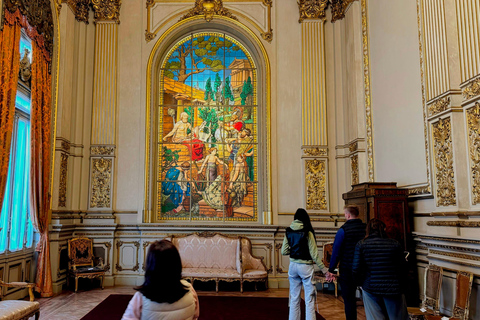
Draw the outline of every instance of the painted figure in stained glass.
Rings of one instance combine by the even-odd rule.
[[[256,201],[257,183],[254,179],[255,175],[256,126],[255,81],[256,72],[250,55],[238,41],[223,34],[211,32],[190,35],[179,41],[170,51],[163,65],[160,87],[161,91],[160,112],[159,175],[159,183],[160,219],[226,219],[257,220]]]

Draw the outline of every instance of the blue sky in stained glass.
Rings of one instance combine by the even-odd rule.
[[[32,49],[31,40],[27,38],[22,36],[20,40],[20,53],[21,57],[23,57],[24,51],[25,48],[29,50],[29,54],[28,56],[31,63],[32,59]]]

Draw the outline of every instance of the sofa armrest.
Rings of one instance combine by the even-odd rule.
[[[242,249],[241,247],[242,255],[242,273],[246,270],[258,270],[267,271],[267,269],[264,263],[262,258],[255,257],[252,253],[252,248],[250,240],[247,238],[243,238],[241,239],[241,243]]]
[[[13,287],[28,288],[29,292],[30,301],[34,301],[33,289],[35,286],[35,284],[33,283],[21,282],[16,282],[6,283],[2,281],[0,281],[0,287]]]

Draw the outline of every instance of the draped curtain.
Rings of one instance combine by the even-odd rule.
[[[13,24],[5,23],[3,30],[0,34],[0,80],[1,78],[0,87],[0,209],[3,202],[4,195],[5,193],[9,166],[10,152],[15,110],[15,100],[18,80],[20,55],[19,50],[19,45],[21,34],[21,26],[14,23]]]
[[[46,48],[43,35],[39,34],[35,28],[31,27],[26,18],[18,9],[14,14],[5,9],[5,18],[4,33],[8,25],[18,27],[18,39],[22,26],[32,41],[31,88],[31,151],[30,192],[30,217],[33,225],[40,236],[40,240],[37,246],[38,255],[36,275],[36,290],[44,297],[49,297],[53,295],[48,228],[51,213],[50,204],[50,173],[52,152],[51,147],[51,130],[52,120],[51,97],[51,75],[49,71],[51,57]],[[19,42],[10,46],[17,51],[16,65],[19,65]],[[15,81],[18,81],[18,66],[14,75]],[[13,91],[13,103],[16,95]]]

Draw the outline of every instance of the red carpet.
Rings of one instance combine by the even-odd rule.
[[[251,297],[199,296],[200,310],[200,316],[199,320],[247,320],[281,319],[288,320],[288,298]],[[119,295],[115,294],[108,297],[80,320],[120,320],[132,296],[133,295]],[[317,320],[326,320],[317,313]],[[302,319],[304,319],[304,305],[302,302]]]

